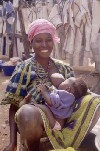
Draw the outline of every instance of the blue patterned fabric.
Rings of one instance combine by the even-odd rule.
[[[37,71],[37,69],[35,57],[33,57],[29,59],[22,62],[16,67],[12,76],[11,77],[6,89],[6,95],[4,99],[2,100],[1,104],[14,104],[18,106],[19,106],[20,101],[28,94],[26,93],[31,93],[33,98],[34,98],[37,103],[43,103],[44,101],[43,96],[42,98],[41,92],[40,94],[37,90],[38,83],[39,84],[44,81],[48,86],[51,86],[53,84],[50,81],[49,77],[48,79],[48,73],[45,72],[45,71],[39,63],[38,70],[38,74],[36,73]],[[62,62],[58,60],[54,59],[51,58],[51,59],[54,63],[57,68],[59,73],[63,74],[64,77],[67,78],[74,76],[73,71],[71,68]]]

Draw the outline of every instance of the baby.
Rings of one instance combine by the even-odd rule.
[[[38,89],[40,90],[44,98],[46,103],[45,103],[49,108],[52,112],[55,117],[59,122],[56,122],[54,129],[61,130],[64,124],[66,119],[70,117],[73,112],[74,108],[75,108],[76,100],[78,100],[87,94],[87,86],[85,82],[80,78],[76,78],[72,77],[68,79],[65,80],[63,76],[62,75],[58,73],[53,73],[50,78],[52,83],[54,87],[53,90],[49,91],[47,87],[43,84],[39,85]]]
[[[78,100],[87,94],[87,86],[85,82],[80,78],[76,78],[72,77],[68,79],[65,80],[63,76],[62,75],[58,73],[55,73],[51,75],[50,78],[53,85],[53,88],[49,88],[44,84],[40,84],[38,87],[38,92],[39,90],[42,94],[45,100],[45,105],[51,110],[53,114],[56,119],[56,121],[55,125],[53,129],[60,130],[63,128],[65,121],[65,120],[71,116],[75,107],[76,101],[77,100]],[[28,100],[29,102],[30,98],[31,98],[29,94],[24,100],[24,104],[27,103]]]

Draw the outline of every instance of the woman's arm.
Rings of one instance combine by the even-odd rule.
[[[49,94],[48,93],[46,86],[44,84],[40,84],[42,85],[39,85],[38,90],[41,91],[42,94],[44,98],[46,103],[50,106],[52,106],[52,102]]]
[[[28,104],[31,100],[32,95],[31,94],[27,94],[27,96],[25,96],[25,98],[19,103],[19,107],[20,107],[25,104]]]
[[[15,114],[18,108],[16,106],[12,105],[11,104],[9,111],[9,118],[10,132],[10,142],[11,142],[16,145],[17,143],[17,124],[15,122]]]
[[[13,74],[10,79],[8,84],[7,85],[5,98],[2,100],[0,104],[4,105],[7,104],[14,104],[14,105],[19,107],[19,103],[27,94],[27,89],[29,84],[33,81],[35,77],[35,73],[34,68],[33,69],[31,63],[30,65],[31,59],[27,60],[29,61],[23,62],[17,66],[16,67],[14,72],[13,73]],[[29,70],[32,69],[31,71]],[[28,79],[27,77],[28,75]]]

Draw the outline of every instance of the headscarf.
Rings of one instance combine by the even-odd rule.
[[[28,31],[28,38],[30,42],[31,43],[34,37],[35,36],[39,34],[40,33],[50,33],[52,37],[53,41],[54,42],[55,42],[59,43],[60,41],[60,40],[57,35],[56,32],[56,27],[50,22],[44,19],[38,19],[34,21],[30,24]]]

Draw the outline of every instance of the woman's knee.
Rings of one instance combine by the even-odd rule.
[[[31,105],[25,104],[27,105],[23,105],[18,111],[16,115],[18,128],[20,133],[22,133],[20,134],[24,136],[22,137],[30,137],[30,138],[35,136],[35,139],[37,136],[37,138],[41,137],[43,129],[43,123],[40,112],[39,112],[38,108],[32,105]]]

